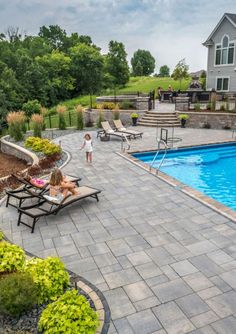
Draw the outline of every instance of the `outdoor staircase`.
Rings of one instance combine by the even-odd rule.
[[[139,120],[138,121],[138,125],[144,126],[155,127],[180,127],[180,121],[177,116],[176,112],[165,112],[151,111],[147,111],[145,115]]]

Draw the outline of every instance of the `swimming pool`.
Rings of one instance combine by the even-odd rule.
[[[230,143],[228,144],[221,144],[198,146],[189,148],[175,149],[168,150],[165,158],[160,170],[170,176],[218,201],[236,211],[236,143]],[[131,154],[136,158],[144,162],[150,166],[156,153],[157,152],[144,152]],[[152,168],[158,167],[163,156],[163,152],[161,150]]]

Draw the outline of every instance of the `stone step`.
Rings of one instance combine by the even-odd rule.
[[[175,112],[160,112],[148,111],[138,122],[139,125],[150,126],[157,127],[155,126],[162,127],[178,127],[180,126],[180,122]]]
[[[176,116],[177,114],[176,113],[172,113],[171,111],[171,113],[167,112],[166,113],[162,112],[157,113],[159,112],[149,112],[149,111],[145,114],[156,116],[165,116],[163,115],[170,116],[168,115],[172,116]]]
[[[179,121],[178,118],[166,118],[168,117],[156,118],[147,116],[143,116],[145,117],[142,117],[142,119],[153,121],[167,121],[174,122]]]
[[[177,114],[173,113],[151,113],[148,112],[144,114],[150,116],[155,117],[177,117]]]
[[[142,120],[141,118],[138,122],[148,123],[161,124],[180,124],[180,121],[178,120],[173,121],[163,120],[151,120],[142,118]]]
[[[166,124],[148,123],[140,121],[138,123],[139,126],[157,127],[157,126],[160,127],[164,127],[162,128],[171,127],[180,127],[180,124],[169,124],[171,123]]]

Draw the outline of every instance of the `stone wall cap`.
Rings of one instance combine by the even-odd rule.
[[[14,148],[19,151],[29,156],[32,160],[32,165],[38,164],[39,163],[39,159],[35,153],[31,152],[28,150],[14,143],[8,141],[5,139],[9,137],[9,135],[6,135],[0,139],[0,142],[4,144]]]
[[[213,112],[211,111],[207,112],[203,111],[199,112],[193,111],[185,111],[186,114],[199,115],[216,115],[220,116],[218,115],[225,116],[236,116],[236,112],[234,113],[232,113],[228,112],[230,113],[225,112],[221,113],[223,112]],[[184,112],[178,111],[176,112],[178,113],[182,113]]]

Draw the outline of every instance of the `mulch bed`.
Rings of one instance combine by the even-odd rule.
[[[10,174],[18,172],[25,169],[27,167],[27,163],[25,161],[13,156],[5,154],[0,152],[0,178],[3,177],[4,177]]]

